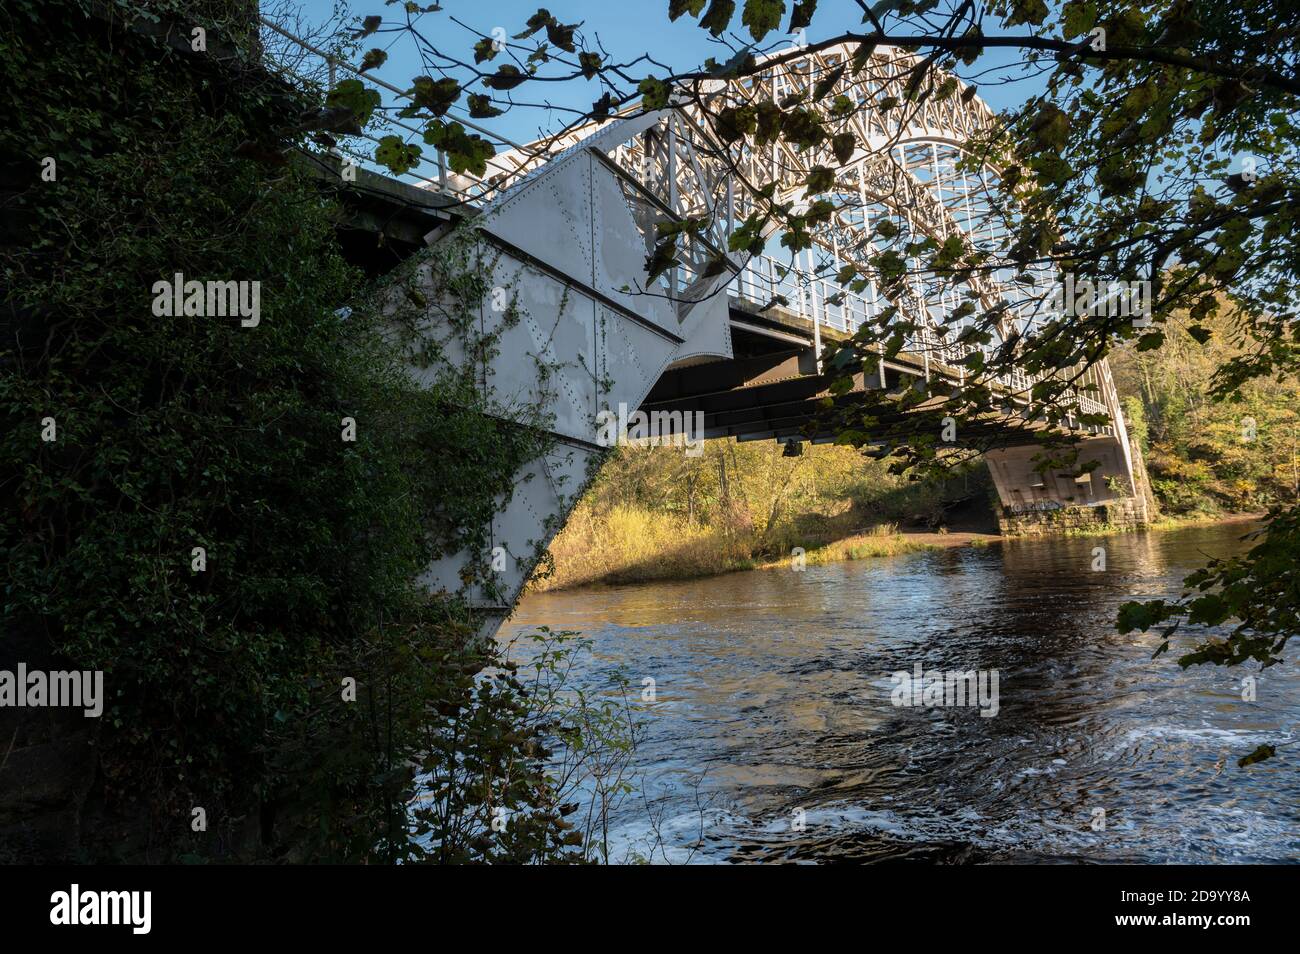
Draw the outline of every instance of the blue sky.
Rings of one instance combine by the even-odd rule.
[[[541,5],[563,23],[583,22],[582,32],[592,41],[597,38],[615,60],[627,61],[645,52],[675,71],[693,68],[711,56],[723,61],[730,54],[688,15],[671,24],[666,15],[669,0],[441,0],[443,11],[422,15],[418,24],[427,37],[445,51],[471,59],[476,35],[454,22],[453,18],[487,33],[500,26],[513,36]],[[377,75],[405,89],[413,76],[428,72],[409,37],[392,34],[366,38],[363,48],[388,47],[389,59]],[[505,138],[529,142],[562,125],[561,116],[541,109],[515,108],[502,117],[482,122]],[[812,42],[860,26],[862,16],[853,0],[821,0],[808,40]],[[546,88],[547,95],[557,105],[587,109],[602,92],[595,82],[578,81]],[[1033,79],[1006,85],[980,83],[982,97],[996,109],[1022,101],[1042,86]],[[400,5],[386,6],[382,0],[348,0],[351,12],[357,15],[380,14],[389,19],[401,18]],[[331,0],[302,0],[302,11],[309,21],[325,21],[332,8]],[[663,72],[647,64],[639,64],[637,75]],[[980,70],[987,70],[995,61],[990,56],[981,62]],[[770,34],[766,42],[783,42],[788,37]],[[999,65],[996,75],[1005,75],[1009,69]],[[1010,63],[1015,57],[1003,55],[1002,64]],[[740,27],[738,12],[733,25]]]

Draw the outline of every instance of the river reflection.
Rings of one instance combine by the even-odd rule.
[[[1223,862],[1293,861],[1300,857],[1298,750],[1283,747],[1274,760],[1244,771],[1234,761],[1260,744],[1293,741],[1300,676],[1292,662],[1269,670],[1176,666],[1179,644],[1154,661],[1155,636],[1115,632],[1114,611],[1125,599],[1177,595],[1181,578],[1207,557],[1244,549],[1245,524],[1162,533],[1020,541],[808,568],[740,573],[710,579],[532,595],[525,600],[501,637],[540,626],[581,631],[595,641],[578,679],[598,685],[604,670],[624,666],[635,682],[653,676],[658,700],[645,708],[646,734],[635,764],[649,801],[624,804],[614,820],[614,858],[635,852],[658,861],[1046,861]],[[895,707],[891,672],[925,670],[998,670],[1000,711],[988,719],[975,708]],[[1242,676],[1257,675],[1257,701],[1241,701]],[[1106,570],[1092,571],[1096,547],[1105,547]]]

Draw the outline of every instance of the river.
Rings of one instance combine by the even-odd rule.
[[[762,570],[689,581],[564,591],[528,596],[501,634],[504,639],[539,626],[581,631],[593,641],[574,678],[594,690],[621,666],[639,693],[644,678],[654,679],[654,701],[636,705],[643,731],[632,761],[640,794],[624,799],[610,818],[611,861],[699,862],[1271,862],[1300,860],[1300,749],[1294,748],[1300,678],[1294,660],[1260,673],[1257,666],[1179,668],[1175,657],[1193,640],[1178,638],[1169,653],[1153,660],[1155,635],[1115,631],[1114,610],[1126,599],[1177,595],[1182,577],[1206,558],[1244,551],[1245,523],[1165,532],[1012,541],[790,570]],[[997,673],[997,707],[894,705],[912,698],[895,672],[913,673],[919,663],[925,671],[979,671]],[[1264,743],[1279,745],[1275,759],[1243,770],[1235,760]],[[1256,676],[1255,701],[1242,701],[1245,676]],[[1105,570],[1094,570],[1097,547],[1105,548]]]

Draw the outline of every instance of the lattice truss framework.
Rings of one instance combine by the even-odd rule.
[[[1004,261],[1014,223],[994,200],[998,172],[988,164],[960,163],[971,140],[994,120],[994,113],[976,96],[965,97],[961,81],[946,99],[908,103],[904,97],[907,74],[917,58],[896,49],[878,48],[857,75],[850,66],[857,44],[844,44],[780,63],[739,80],[709,82],[702,107],[714,113],[727,106],[809,99],[820,82],[838,74],[819,106],[844,95],[854,108],[827,125],[831,134],[851,131],[859,147],[847,163],[839,163],[829,144],[802,150],[780,139],[758,150],[747,138],[726,147],[712,134],[698,104],[683,99],[670,108],[576,127],[565,135],[497,155],[483,180],[458,184],[488,203],[569,150],[596,145],[630,184],[626,194],[638,215],[648,254],[655,240],[655,223],[670,218],[703,218],[707,231],[683,242],[679,263],[652,291],[690,301],[707,263],[762,201],[754,189],[777,182],[772,201],[807,207],[806,183],[813,166],[835,169],[834,190],[821,196],[835,204],[830,221],[810,229],[813,249],[776,258],[732,255],[740,295],[759,301],[794,291],[804,309],[849,332],[891,306],[918,331],[908,336],[906,348],[953,367],[976,346],[955,341],[973,317],[949,325],[943,321],[964,301],[972,300],[977,311],[1005,308],[993,341],[980,347],[991,352],[1017,332],[1025,332],[1043,315],[1043,295],[1028,293],[1012,280],[1012,269],[967,273],[957,283],[934,276],[918,258],[908,258],[904,293],[890,297],[875,280],[860,295],[846,292],[833,277],[850,262],[866,277],[874,273],[868,259],[874,252],[928,236],[940,244],[955,233],[996,261]],[[1082,374],[1082,390],[1071,394],[1082,410],[1114,414],[1118,401],[1104,360]],[[890,218],[905,240],[889,243],[873,231],[882,217]],[[1023,394],[1035,380],[1016,371],[1000,382],[1012,391]],[[1027,269],[1039,284],[1052,280],[1046,270]],[[891,96],[900,104],[885,112],[874,106]]]

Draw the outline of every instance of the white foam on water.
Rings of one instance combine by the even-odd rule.
[[[1294,741],[1294,729],[1285,731],[1264,731],[1240,729],[1224,729],[1205,725],[1198,727],[1167,725],[1142,725],[1130,728],[1112,748],[1101,756],[1103,761],[1108,761],[1142,744],[1181,743],[1203,748],[1242,750],[1243,754],[1262,744],[1276,745]]]

